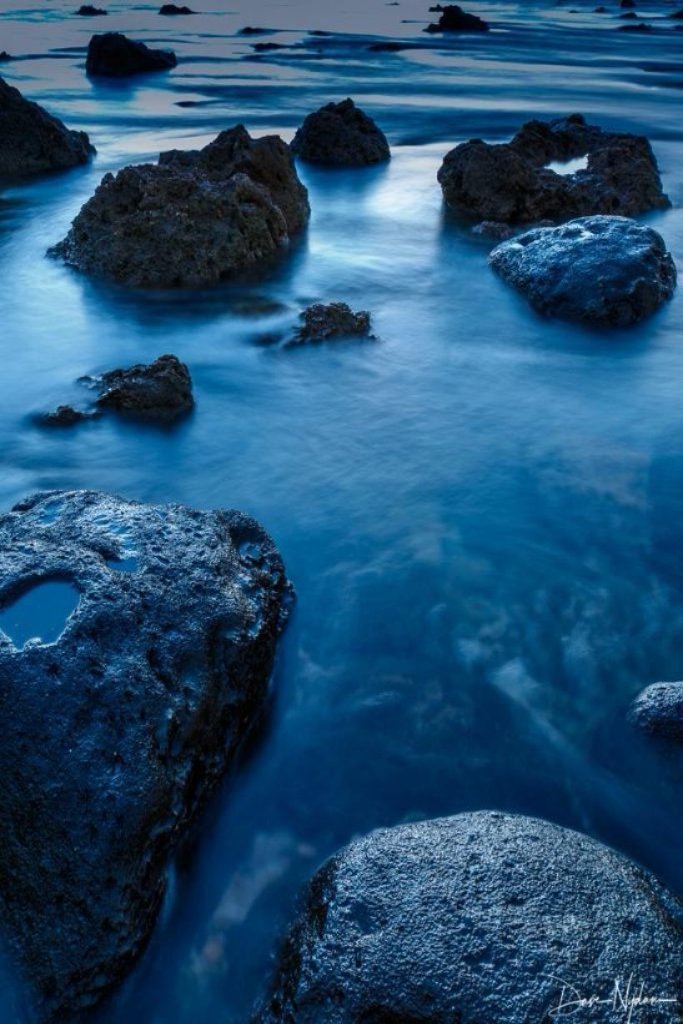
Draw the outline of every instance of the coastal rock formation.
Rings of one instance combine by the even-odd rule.
[[[80,7],[75,13],[79,16],[88,17],[105,16],[109,13],[104,9],[95,7],[94,5],[86,4]]]
[[[670,204],[662,189],[657,163],[648,140],[641,136],[611,133],[587,124],[580,115],[549,122],[533,121],[524,125],[509,144],[491,144],[475,139],[458,146],[447,154],[437,175],[446,202],[461,214],[474,218],[516,224],[528,224],[545,219],[559,221],[599,213],[632,216],[649,210],[667,208]],[[587,166],[573,173],[561,174],[547,166],[551,163],[563,163],[583,157],[587,157]]]
[[[177,5],[173,3],[168,3],[162,5],[158,13],[165,16],[170,16],[189,15],[195,13],[188,6],[182,5]]]
[[[125,77],[141,73],[167,70],[176,66],[176,56],[172,51],[150,49],[143,43],[129,39],[121,33],[109,32],[93,36],[89,43],[86,60],[86,71],[89,76]]]
[[[70,168],[87,162],[95,151],[85,132],[69,130],[60,120],[50,114],[37,104],[24,98],[19,91],[0,77],[0,177],[12,179],[27,177],[39,173]]]
[[[629,717],[633,723],[647,732],[678,740],[683,740],[683,682],[659,682],[649,686],[641,692],[632,706]]]
[[[98,408],[166,417],[173,417],[190,410],[193,406],[192,383],[189,371],[186,365],[172,355],[163,355],[149,365],[139,364],[126,369],[119,369],[107,372],[97,379],[96,384],[100,394],[96,401]]]
[[[70,427],[96,417],[97,413],[77,409],[70,405],[62,404],[52,411],[37,416],[37,422],[39,426],[51,428],[55,428]]]
[[[255,1018],[262,1024],[450,1024],[457,1021],[493,1024],[551,1020],[550,1010],[578,997],[611,998],[642,982],[643,994],[663,1001],[648,1007],[648,1021],[666,1024],[683,993],[683,907],[639,867],[588,837],[539,820],[491,812],[480,812],[377,831],[345,848],[320,870],[309,885],[305,908],[284,946],[272,993]],[[603,1006],[608,1021],[620,1019]]]
[[[217,283],[277,253],[306,224],[309,214],[307,191],[298,179],[289,147],[276,136],[253,140],[242,125],[224,132],[202,150],[189,152],[171,151],[160,155],[159,163],[127,167],[116,175],[108,174],[75,219],[68,236],[50,252],[83,271],[129,285],[152,288],[199,287]]]
[[[438,5],[430,9],[435,12],[440,12],[440,17],[437,23],[430,24],[424,31],[431,33],[452,32],[488,32],[490,27],[486,21],[475,15],[467,13],[459,5],[450,5],[444,6]]]
[[[344,167],[362,167],[385,161],[390,158],[390,150],[386,137],[373,120],[357,107],[352,99],[348,98],[338,103],[329,103],[307,117],[297,132],[291,144],[292,151],[302,160],[321,165]]]
[[[502,278],[522,293],[537,311],[556,317],[607,326],[630,326],[651,315],[665,301],[672,297],[676,284],[675,264],[660,235],[652,229],[621,217],[596,216],[578,219],[557,227],[536,228],[502,243],[489,256],[491,265]]]
[[[286,617],[290,591],[280,556],[258,523],[236,511],[201,512],[177,505],[149,506],[94,492],[46,492],[24,500],[0,519],[0,700],[4,737],[0,757],[0,908],[11,946],[35,992],[39,1020],[73,1020],[127,973],[147,941],[162,901],[169,858],[209,793],[234,759],[250,728],[263,715],[275,646]],[[61,622],[55,630],[55,610],[61,608]]]
[[[333,303],[329,304],[313,304],[301,313],[301,324],[290,344],[315,343],[339,338],[360,337],[373,338],[370,333],[371,323],[370,314],[365,311],[353,312],[346,303]]]

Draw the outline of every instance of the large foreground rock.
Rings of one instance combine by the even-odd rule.
[[[520,291],[539,312],[560,318],[607,326],[629,326],[654,313],[661,304],[672,297],[676,283],[675,265],[660,235],[652,229],[620,217],[598,216],[578,219],[557,227],[533,229],[499,245],[490,255],[490,263],[505,281]]]
[[[307,117],[297,132],[291,144],[292,151],[301,159],[315,164],[342,167],[362,167],[385,161],[390,158],[390,150],[386,137],[373,120],[354,104],[352,99],[348,98],[338,103],[329,103]]]
[[[631,989],[668,1002],[646,1007],[647,1024],[674,1024],[683,994],[683,908],[639,867],[585,836],[536,820],[485,811],[379,831],[349,846],[325,865],[309,886],[306,908],[285,945],[272,996],[256,1017],[261,1024],[520,1024],[549,1021],[560,1001],[595,996],[606,1000],[598,1018],[608,1024],[623,1024],[626,1015],[622,1007],[610,1008],[616,982],[624,992],[632,974]]]
[[[533,121],[525,124],[509,144],[490,144],[480,140],[472,140],[458,146],[447,154],[437,176],[446,202],[460,213],[476,220],[523,224],[549,219],[557,222],[591,214],[613,214],[631,216],[653,209],[667,208],[670,204],[662,189],[657,163],[648,140],[641,136],[611,133],[587,124],[579,114],[568,118],[549,122]],[[563,163],[587,156],[587,167],[568,174],[558,173],[546,165],[553,163]]]
[[[71,1020],[125,974],[143,948],[159,911],[169,858],[203,802],[264,710],[275,646],[286,615],[289,591],[282,562],[269,537],[255,521],[235,511],[201,512],[177,505],[148,506],[92,492],[53,492],[28,498],[0,519],[0,625],[17,643],[0,634],[0,708],[3,724],[0,770],[0,905],[10,941],[38,995],[39,1019]],[[57,637],[46,632],[63,597],[47,596],[59,587],[79,603]]]
[[[85,132],[69,130],[60,120],[50,114],[37,104],[24,98],[19,91],[0,77],[0,178],[20,178],[39,173],[64,169],[86,163],[95,151]]]
[[[172,151],[161,154],[159,163],[127,167],[115,175],[107,174],[91,199],[83,206],[66,238],[51,251],[70,264],[89,273],[129,285],[154,288],[197,287],[218,283],[279,252],[306,223],[309,215],[307,191],[298,179],[289,147],[275,135],[253,141],[243,125],[224,132],[202,150],[189,152]]]
[[[629,716],[633,724],[649,733],[683,741],[683,681],[655,683],[644,689],[639,695],[632,706]]]
[[[89,76],[125,77],[141,73],[167,70],[176,66],[176,57],[173,51],[150,49],[143,43],[129,39],[123,34],[110,32],[93,36],[90,41],[86,59],[86,71]]]

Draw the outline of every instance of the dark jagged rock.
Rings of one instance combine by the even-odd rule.
[[[41,173],[69,168],[86,163],[95,151],[86,133],[67,129],[65,125],[37,104],[24,98],[19,91],[0,77],[0,178],[19,178]]]
[[[651,315],[664,302],[672,297],[676,284],[675,264],[660,235],[652,229],[621,217],[596,216],[578,219],[557,227],[533,229],[499,245],[491,254],[490,263],[505,281],[520,291],[539,312],[566,319],[608,326],[630,326]]]
[[[275,646],[286,616],[290,590],[279,554],[258,523],[236,511],[199,512],[179,505],[149,506],[93,492],[50,492],[24,500],[0,520],[0,599],[3,609],[36,586],[59,583],[73,593],[63,631],[51,644],[35,638],[18,647],[0,635],[0,701],[3,723],[0,781],[0,907],[14,950],[35,990],[40,1021],[73,1021],[125,975],[146,944],[161,903],[169,857],[264,710]],[[28,636],[44,636],[43,622],[27,625]]]
[[[290,344],[316,343],[339,338],[361,337],[374,338],[370,333],[371,323],[370,314],[365,311],[355,312],[345,303],[333,303],[329,304],[313,304],[301,313],[301,324]]]
[[[683,682],[660,682],[649,686],[641,692],[632,706],[629,717],[632,723],[647,732],[683,742]]]
[[[54,428],[70,427],[93,418],[97,414],[77,409],[69,405],[60,405],[53,411],[43,414],[38,417],[38,424],[45,427]]]
[[[253,141],[243,125],[224,132],[202,150],[189,152],[172,151],[161,154],[158,164],[127,167],[114,176],[109,173],[75,219],[67,237],[51,251],[70,264],[89,273],[137,287],[198,287],[218,283],[277,253],[307,222],[309,211],[306,188],[299,182],[289,147],[275,135]]]
[[[430,8],[434,11],[440,11],[441,15],[437,23],[430,24],[424,31],[431,33],[454,32],[488,32],[490,27],[487,22],[475,15],[467,13],[458,5]]]
[[[348,98],[341,102],[328,104],[308,116],[297,132],[291,145],[293,152],[302,160],[321,165],[345,167],[361,167],[385,161],[390,158],[390,150],[386,137],[373,120],[354,104],[352,99]]]
[[[631,973],[651,996],[677,1001],[683,992],[683,907],[651,877],[625,858],[585,836],[536,819],[483,811],[382,830],[355,842],[331,859],[310,882],[304,910],[285,944],[271,996],[255,1015],[259,1024],[448,1024],[458,1021],[492,1024],[550,1020],[566,983],[586,995],[611,999],[616,981],[624,989]],[[648,1008],[657,1024],[671,1020],[671,1003]],[[606,1013],[605,1020],[617,1022],[618,1014]]]
[[[176,56],[171,50],[152,50],[143,43],[129,39],[123,34],[110,32],[93,36],[89,44],[86,61],[86,71],[89,76],[125,77],[141,73],[167,70],[176,66]]]
[[[568,118],[549,122],[533,121],[526,123],[509,144],[490,144],[476,139],[458,146],[447,154],[437,176],[446,202],[461,214],[482,220],[492,220],[525,225],[545,218],[558,221],[599,213],[632,216],[649,210],[666,208],[671,204],[663,192],[656,160],[648,140],[641,136],[611,133],[587,124],[579,114]],[[587,156],[587,167],[572,174],[558,174],[546,165],[552,162],[563,162]]]
[[[515,232],[509,225],[501,222],[493,221],[483,221],[472,227],[472,233],[477,236],[495,239],[499,241],[506,240],[514,236]]]
[[[139,364],[126,369],[119,369],[107,372],[97,379],[96,384],[100,394],[96,401],[98,408],[166,417],[173,417],[188,411],[193,407],[192,383],[188,367],[172,355],[163,355],[149,365]]]
[[[171,16],[190,15],[195,12],[187,6],[183,5],[181,6],[171,3],[162,5],[158,13],[165,16]]]
[[[105,9],[99,8],[89,4],[81,6],[76,12],[77,15],[87,17],[104,16],[108,13]]]

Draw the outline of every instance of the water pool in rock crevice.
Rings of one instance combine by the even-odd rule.
[[[20,652],[31,641],[36,641],[44,645],[52,644],[59,640],[67,625],[69,618],[76,610],[80,603],[80,593],[75,585],[62,579],[39,579],[29,584],[0,610],[0,629]]]

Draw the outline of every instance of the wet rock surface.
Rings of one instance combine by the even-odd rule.
[[[647,732],[683,742],[683,682],[677,682],[662,682],[653,684],[642,691],[633,704],[629,716],[632,723]]]
[[[354,104],[352,99],[348,98],[340,102],[327,104],[308,116],[298,130],[291,144],[292,151],[302,160],[321,165],[344,167],[362,167],[385,161],[390,158],[390,150],[386,137],[373,120]]]
[[[172,3],[168,4],[163,4],[158,13],[165,16],[172,16],[189,15],[195,13],[192,9],[185,5],[178,5]]]
[[[19,91],[0,77],[0,177],[16,179],[46,172],[67,169],[87,162],[95,151],[85,132],[69,130],[62,122],[35,103],[24,98]]]
[[[236,755],[249,730],[263,714],[276,642],[286,617],[290,591],[281,560],[269,537],[255,521],[235,511],[200,512],[178,505],[148,506],[94,492],[49,492],[26,499],[0,519],[0,605],[4,611],[36,587],[58,582],[73,592],[75,608],[52,644],[33,639],[19,647],[0,634],[0,703],[4,720],[0,780],[3,814],[0,823],[0,899],[3,920],[16,955],[35,990],[40,1020],[72,1020],[126,973],[146,943],[163,897],[167,862],[207,795]],[[25,636],[43,636],[44,602],[35,622],[23,625]]]
[[[193,406],[192,383],[188,367],[172,355],[163,355],[149,365],[139,364],[129,368],[109,371],[94,382],[100,393],[96,401],[98,408],[165,417],[174,417],[190,410]]]
[[[39,426],[50,428],[61,428],[70,427],[93,418],[98,414],[77,409],[70,405],[62,404],[52,411],[42,414],[37,417],[37,422]]]
[[[660,305],[672,297],[676,286],[676,268],[661,236],[652,229],[625,218],[598,216],[578,219],[557,227],[533,229],[499,245],[490,255],[490,264],[503,279],[523,294],[537,311],[556,317],[604,326],[630,326],[653,314]]]
[[[671,204],[663,192],[656,160],[647,138],[635,135],[610,133],[588,124],[582,116],[574,115],[568,118],[549,122],[533,121],[524,125],[510,143],[493,145],[476,139],[461,144],[447,154],[437,176],[448,206],[469,217],[513,224],[529,224],[546,218],[556,222],[593,214],[635,215],[649,210],[666,208]],[[546,165],[566,162],[587,156],[587,167],[570,174],[560,174]]]
[[[305,908],[283,948],[271,996],[255,1017],[262,1024],[447,1024],[485,1021],[489,1024],[545,1020],[562,997],[563,981],[583,994],[611,1000],[616,982],[625,989],[631,973],[651,996],[679,1001],[683,990],[683,964],[679,955],[683,938],[683,907],[639,867],[592,839],[539,820],[491,812],[480,812],[377,831],[345,848],[319,871],[308,888]],[[671,1021],[671,1002],[648,1007],[650,1022]],[[602,1005],[603,1020],[616,1024],[620,1013]]]
[[[89,43],[86,60],[86,73],[91,76],[116,77],[125,77],[142,73],[167,70],[176,66],[176,56],[172,51],[151,49],[143,43],[129,39],[121,33],[109,32],[93,36]]]
[[[104,16],[108,13],[105,9],[99,8],[93,5],[87,4],[79,7],[76,13],[79,16],[87,17]]]
[[[275,135],[253,141],[244,127],[238,126],[222,133],[201,151],[161,153],[159,163],[126,167],[115,176],[109,173],[75,219],[67,237],[50,251],[72,265],[91,274],[137,287],[157,288],[196,287],[215,284],[277,254],[306,223],[309,215],[308,194],[298,178],[288,146]]]
[[[441,13],[438,21],[429,25],[425,31],[430,33],[467,32],[488,32],[490,27],[486,21],[477,16],[466,12],[458,5],[449,5],[445,6],[437,5],[430,10]]]
[[[362,337],[375,340],[371,334],[371,318],[367,311],[354,312],[346,303],[332,303],[328,304],[314,304],[305,309],[300,316],[301,324],[289,344],[317,343],[335,339]]]

